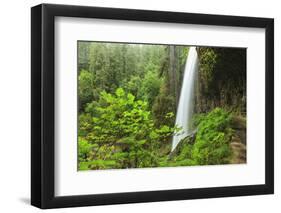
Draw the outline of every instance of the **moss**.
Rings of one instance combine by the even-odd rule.
[[[206,112],[217,107],[222,107],[238,113],[245,113],[246,109],[246,50],[242,48],[212,48],[201,47],[197,48],[199,59],[199,66],[198,83],[196,103],[196,110],[199,112]]]
[[[188,136],[182,140],[180,142],[176,148],[171,154],[169,159],[162,161],[162,166],[176,166],[187,165],[185,166],[194,165],[210,165],[227,164],[231,162],[233,151],[230,145],[230,143],[235,132],[231,127],[231,125],[233,122],[233,117],[231,113],[224,110],[220,108],[216,108],[209,113],[204,115],[200,115],[195,123],[197,124],[197,131],[194,135]]]

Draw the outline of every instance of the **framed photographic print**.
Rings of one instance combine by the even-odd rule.
[[[274,20],[269,18],[261,18],[137,10],[43,4],[31,8],[31,37],[32,41],[31,86],[32,91],[31,190],[31,204],[41,208],[51,208],[143,202],[267,194],[274,193],[274,154],[273,150],[274,126]]]

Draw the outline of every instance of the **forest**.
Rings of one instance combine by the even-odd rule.
[[[246,49],[238,48],[196,47],[196,52],[198,59],[192,102],[192,118],[188,128],[194,130],[179,141],[175,149],[172,149],[173,136],[181,135],[184,128],[176,123],[180,100],[185,94],[182,90],[183,81],[190,50],[190,46],[172,45],[112,43],[77,41],[78,55],[78,161],[77,165],[78,171],[86,170],[160,167],[228,164],[246,163]]]

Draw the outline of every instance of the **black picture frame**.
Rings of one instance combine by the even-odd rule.
[[[156,11],[121,9],[95,7],[42,4],[31,8],[31,125],[31,204],[37,207],[45,209],[52,208],[114,204],[147,202],[177,200],[187,199],[210,198],[266,194],[270,194],[274,193],[274,20],[269,18],[244,17],[201,14]],[[211,188],[185,189],[121,193],[65,196],[56,197],[54,194],[55,184],[54,157],[55,142],[54,138],[55,126],[55,108],[54,61],[55,57],[54,36],[54,21],[57,16],[69,17],[92,18],[154,22],[192,24],[207,25],[230,26],[257,28],[264,28],[266,33],[265,63],[265,81],[266,97],[265,116],[265,184],[257,185],[235,186],[215,187]]]

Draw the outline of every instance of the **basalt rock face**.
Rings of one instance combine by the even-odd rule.
[[[199,66],[198,77],[195,96],[195,111],[200,113],[203,112],[207,112],[216,107],[222,107],[237,111],[244,115],[246,111],[246,49],[242,48],[214,48],[198,47],[197,51],[199,59]]]
[[[233,112],[233,117],[230,126],[233,131],[233,135],[229,144],[232,151],[232,154],[228,163],[246,163],[246,48],[226,48],[198,47],[197,50],[199,61],[198,77],[196,86],[194,111],[197,113],[204,113],[209,111],[216,107],[220,107],[232,112]]]

